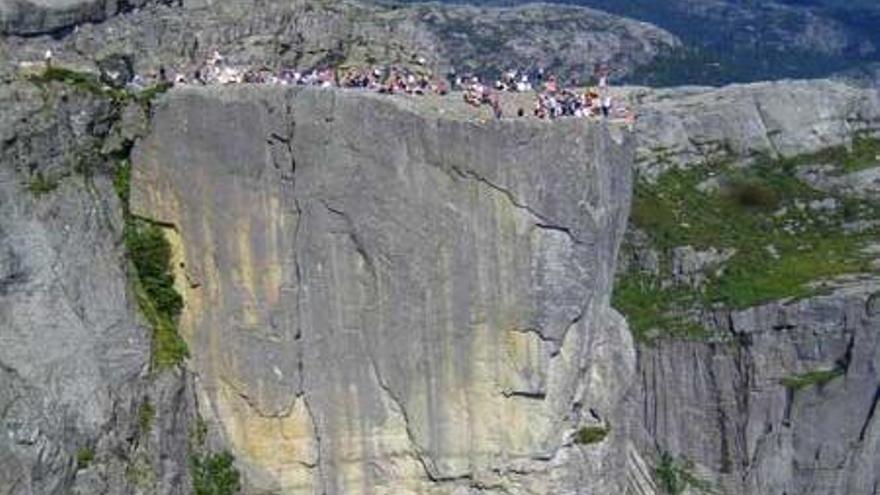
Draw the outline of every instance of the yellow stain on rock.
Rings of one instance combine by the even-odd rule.
[[[217,385],[216,407],[227,438],[236,454],[244,462],[259,470],[262,478],[271,479],[276,486],[257,488],[280,489],[280,493],[317,493],[316,467],[318,460],[317,442],[314,437],[314,423],[304,400],[298,397],[294,402],[291,410],[284,416],[264,416],[252,408],[233,387],[220,380]]]
[[[234,267],[235,282],[241,287],[243,299],[241,303],[241,318],[244,325],[251,327],[257,326],[260,320],[256,305],[257,297],[254,273],[254,259],[251,246],[251,225],[249,219],[245,219],[236,224],[234,231],[234,244],[236,248],[236,260]]]

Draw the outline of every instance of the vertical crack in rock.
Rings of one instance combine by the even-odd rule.
[[[711,362],[714,355],[714,348],[710,346],[709,366],[706,367],[710,388],[710,395],[713,402],[715,419],[719,433],[720,443],[720,455],[721,463],[720,472],[725,473],[730,472],[731,468],[729,464],[730,452],[728,425],[729,419],[724,408],[723,399],[721,388],[722,385],[719,380],[714,367]]]
[[[300,202],[298,192],[297,162],[295,146],[296,124],[291,95],[296,93],[288,93],[284,100],[284,112],[285,136],[278,136],[275,132],[271,135],[285,145],[289,161],[289,170],[281,170],[282,176],[281,201],[288,202],[288,207],[295,215],[296,219],[292,234],[292,257],[294,284],[296,291],[294,302],[295,326],[293,333],[298,381],[296,387],[294,405],[297,400],[301,400],[311,426],[315,450],[314,463],[300,462],[304,467],[315,471],[316,485],[323,483],[322,466],[324,457],[322,436],[317,417],[306,392],[306,374],[304,345],[302,332],[304,319],[303,302],[304,281],[301,258],[301,240],[305,211]],[[322,489],[321,493],[327,492]]]
[[[316,416],[305,393],[303,393],[296,398],[302,399],[304,407],[309,417],[312,427],[315,446],[315,466],[309,467],[317,469],[317,478],[323,480],[322,472],[323,446],[322,438]],[[324,493],[326,489],[321,492]]]
[[[376,280],[377,274],[376,267],[371,255],[368,252],[362,238],[358,234],[353,219],[344,211],[338,208],[331,206],[326,200],[322,199],[320,201],[327,211],[334,215],[341,217],[346,224],[347,228],[347,233],[354,246],[356,251],[364,261],[372,279]]]
[[[459,167],[453,165],[450,169],[460,178],[468,180],[473,180],[479,183],[483,184],[505,196],[514,207],[525,211],[538,220],[535,224],[541,228],[562,232],[568,236],[574,244],[579,244],[583,243],[580,239],[574,235],[570,228],[560,225],[545,215],[526,204],[519,201],[511,191],[494,183],[471,170],[463,170]]]
[[[878,386],[875,392],[872,402],[865,420],[860,430],[859,439],[860,442],[865,440],[867,431],[875,415],[880,397],[880,386]]]
[[[748,457],[748,447],[749,441],[747,431],[747,424],[750,416],[751,398],[750,390],[753,390],[755,378],[754,361],[751,350],[751,342],[747,340],[752,337],[747,333],[739,336],[735,357],[736,369],[740,375],[740,383],[735,388],[735,394],[737,398],[737,415],[738,421],[735,432],[739,445],[740,450],[741,468],[746,469],[746,464]],[[733,469],[733,459],[725,459]],[[755,449],[756,455],[759,449]]]
[[[377,383],[400,414],[404,422],[406,434],[414,453],[414,458],[422,467],[426,475],[431,482],[446,481],[453,478],[447,478],[440,476],[435,467],[417,441],[411,426],[410,418],[400,399],[385,382],[380,373],[376,364],[374,356],[370,353],[369,358],[370,369]]]
[[[764,134],[774,156],[782,156],[773,140],[773,136],[767,124],[767,116],[760,102],[756,99],[753,100],[760,123],[764,129]]]
[[[567,336],[571,329],[581,322],[587,312],[591,302],[589,300],[581,306],[579,313],[568,323],[561,336],[556,340],[548,339],[554,343],[554,348],[552,349],[550,357],[553,358],[557,356],[560,352]]]

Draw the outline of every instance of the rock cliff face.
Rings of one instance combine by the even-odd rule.
[[[0,86],[0,105],[4,109],[0,132],[0,364],[0,494],[131,493],[137,489],[165,493],[182,493],[187,485],[186,424],[191,414],[186,373],[176,372],[155,380],[149,378],[150,331],[138,314],[129,287],[124,250],[121,245],[122,212],[113,187],[112,172],[95,151],[109,140],[114,111],[106,100],[63,89],[48,90],[25,83]],[[142,470],[145,476],[127,475]],[[140,412],[150,410],[149,418]]]
[[[17,34],[0,39],[0,415],[0,493],[189,493],[192,448],[197,436],[234,453],[248,493],[664,493],[669,475],[721,493],[878,494],[878,294],[876,241],[858,245],[861,263],[846,276],[811,281],[825,290],[741,306],[710,305],[688,314],[707,335],[633,343],[627,323],[608,305],[631,197],[631,165],[658,184],[667,170],[717,166],[718,176],[686,187],[708,195],[726,188],[724,162],[757,163],[765,156],[787,158],[878,135],[880,102],[877,92],[825,81],[794,81],[722,88],[624,89],[642,114],[633,138],[598,123],[570,120],[549,124],[520,118],[482,124],[459,99],[402,99],[350,92],[254,87],[177,89],[156,102],[123,101],[87,84],[28,82],[14,72],[16,62],[39,59],[48,46],[62,62],[90,68],[107,57],[130,56],[137,70],[187,65],[218,45],[234,63],[307,64],[366,60],[390,31],[394,62],[425,53],[438,68],[460,59],[482,65],[520,52],[541,59],[539,54],[510,37],[500,58],[478,53],[482,39],[502,36],[469,8],[418,7],[395,10],[343,2],[187,3],[183,9],[156,2],[0,2],[3,31]],[[178,291],[186,298],[179,328],[190,346],[191,360],[170,371],[151,370],[151,329],[138,309],[124,239],[125,207],[117,198],[119,164],[134,142],[133,212],[157,224],[171,244]],[[825,154],[788,171],[817,190],[765,216],[782,219],[847,222],[826,237],[855,231],[861,244],[876,228],[879,157],[841,165]],[[629,230],[638,254],[628,253],[618,274],[670,271],[667,286],[705,292],[744,249],[726,244],[653,246],[644,231]],[[636,65],[677,40],[658,30],[581,10],[486,10],[513,32],[527,20],[598,30],[578,41],[626,48],[596,54],[600,59],[638,51],[623,63]],[[785,256],[784,246],[766,245],[766,257]],[[664,464],[663,452],[693,464]]]
[[[727,86],[723,88],[680,88],[665,90],[634,90],[626,92],[639,109],[637,162],[641,172],[654,177],[668,169],[701,162],[731,160],[748,161],[758,156],[787,157],[815,152],[825,148],[849,143],[855,134],[872,135],[880,133],[880,92],[875,88],[859,88],[840,82],[819,80],[815,81],[789,81]]]
[[[698,308],[686,307],[687,318],[704,332],[692,337],[672,337],[637,343],[639,383],[632,394],[631,411],[637,411],[633,432],[643,427],[642,452],[657,450],[691,462],[687,472],[720,493],[804,493],[819,494],[878,493],[878,426],[876,415],[880,350],[876,337],[878,288],[876,236],[858,234],[876,232],[876,213],[859,220],[855,211],[841,215],[838,210],[857,205],[877,211],[876,179],[880,164],[876,138],[880,129],[880,101],[875,89],[859,89],[828,81],[806,81],[736,86],[714,90],[695,88],[644,92],[633,97],[644,104],[644,116],[638,124],[638,171],[648,190],[696,201],[721,193],[737,179],[729,164],[786,167],[789,186],[817,198],[805,205],[781,195],[777,207],[765,214],[784,223],[793,208],[804,210],[809,222],[825,225],[817,231],[840,241],[839,247],[856,242],[859,263],[841,277],[819,277],[810,281],[817,290],[741,308],[721,301]],[[657,291],[672,298],[686,290],[698,300],[729,271],[749,269],[730,260],[755,242],[765,257],[781,259],[771,270],[798,257],[779,253],[773,241],[763,246],[757,237],[731,247],[730,236],[704,237],[701,246],[671,244],[656,235],[658,224],[631,225],[620,277],[654,277],[660,281]],[[705,228],[690,211],[695,207],[685,201],[673,223],[684,231]],[[674,168],[689,171],[672,177],[688,177],[688,173],[708,172],[699,182],[664,182],[664,175]],[[805,250],[815,237],[808,228],[794,238]],[[724,219],[723,232],[742,228],[733,217]],[[814,263],[833,264],[833,250]],[[771,220],[763,225],[770,230],[779,228]]]
[[[789,303],[773,303],[753,308],[714,315],[713,330],[729,333],[731,342],[667,342],[639,349],[640,389],[634,408],[643,411],[643,423],[651,440],[664,448],[698,463],[698,472],[725,493],[875,494],[880,484],[880,424],[876,416],[880,378],[877,373],[880,357],[877,330],[880,326],[877,302],[879,285],[876,280],[846,285],[827,295]],[[830,372],[826,380],[811,381],[809,373]],[[800,375],[802,383],[786,381]]]
[[[517,122],[486,124],[432,118],[405,110],[391,98],[334,91],[239,88],[174,92],[157,107],[150,135],[134,149],[134,211],[173,229],[186,305],[181,328],[193,351],[206,416],[215,419],[245,469],[250,490],[295,493],[449,493],[456,487],[518,493],[574,493],[588,477],[592,494],[619,490],[626,448],[625,423],[617,424],[624,385],[635,370],[626,324],[608,306],[616,253],[629,205],[631,146],[601,125],[574,121],[557,123]],[[583,425],[610,426],[610,438],[598,446],[576,447],[572,435]]]

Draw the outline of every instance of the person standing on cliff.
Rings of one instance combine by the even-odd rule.
[[[44,59],[45,65],[46,70],[51,69],[52,65],[52,63],[53,53],[51,49],[47,49],[44,55]]]
[[[602,100],[601,104],[601,108],[603,117],[608,118],[610,114],[612,106],[612,98],[610,93],[606,93]]]

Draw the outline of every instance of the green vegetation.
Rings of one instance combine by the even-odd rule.
[[[136,488],[138,493],[157,493],[157,476],[154,470],[148,453],[142,448],[138,448],[133,455],[126,467],[125,476],[128,481]]]
[[[112,88],[102,83],[98,75],[93,73],[77,71],[67,68],[55,66],[45,68],[41,73],[27,75],[26,79],[37,85],[44,86],[49,83],[56,82],[101,97],[108,97],[118,104],[132,101],[148,106],[154,98],[170,89],[173,85],[167,82],[158,83],[139,91],[134,91],[127,89],[118,89]]]
[[[669,453],[664,451],[660,455],[657,464],[654,469],[654,477],[657,484],[664,494],[669,495],[680,495],[690,488],[700,493],[713,493],[712,487],[707,481],[697,478],[692,472],[693,468],[693,464],[687,461],[677,459]]]
[[[156,412],[155,408],[147,398],[140,406],[138,410],[138,422],[141,434],[150,432],[153,422],[155,418]]]
[[[153,327],[153,364],[155,369],[163,369],[174,366],[183,361],[188,355],[187,346],[177,332],[176,322],[182,307],[182,299],[173,286],[174,280],[170,265],[171,248],[159,226],[139,218],[129,218],[126,224],[125,241],[137,274],[137,280],[134,286],[135,296],[143,314]]]
[[[150,86],[136,93],[129,93],[135,100],[142,104],[147,104],[160,95],[166,92],[173,87],[173,84],[169,82],[162,82]]]
[[[614,307],[623,312],[626,316],[633,334],[638,341],[647,342],[658,335],[654,333],[662,329],[665,336],[688,340],[701,340],[708,335],[703,327],[692,322],[687,317],[687,309],[700,302],[699,294],[684,287],[663,288],[660,281],[655,277],[642,274],[630,274],[619,279],[614,290]]]
[[[173,286],[174,280],[170,265],[171,248],[161,229],[158,225],[139,219],[133,219],[127,226],[125,241],[140,280],[142,288],[151,301],[158,316],[173,321],[178,317],[183,305],[182,299]]]
[[[816,282],[844,274],[872,271],[869,258],[862,253],[864,246],[880,234],[880,229],[863,232],[848,232],[842,227],[847,222],[880,218],[880,205],[874,202],[837,197],[815,190],[795,177],[795,169],[803,164],[832,162],[849,170],[862,166],[880,145],[880,140],[859,138],[851,152],[841,147],[812,155],[782,160],[761,159],[746,170],[720,164],[699,166],[686,171],[674,170],[667,172],[654,183],[639,181],[635,190],[631,222],[649,236],[651,246],[662,254],[660,276],[631,272],[619,277],[614,296],[614,305],[627,316],[636,339],[648,341],[661,334],[681,338],[703,338],[708,334],[691,321],[700,310],[716,306],[740,309],[779,299],[805,297],[817,293]],[[701,249],[714,248],[735,250],[730,259],[705,274],[706,282],[697,288],[672,283],[669,258],[672,248],[688,245]],[[829,210],[811,207],[809,203],[833,198],[839,206]],[[697,187],[709,179],[718,183],[716,188]]]
[[[129,160],[125,159],[119,163],[113,181],[115,190],[122,204],[126,214],[128,214],[128,208],[130,196],[131,178],[131,164]]]
[[[58,180],[48,176],[46,176],[39,172],[32,176],[27,186],[28,191],[36,197],[38,198],[54,190],[58,187]]]
[[[42,83],[59,82],[96,95],[110,95],[110,90],[102,84],[97,75],[91,73],[75,71],[67,68],[53,66],[45,68],[42,73],[36,74],[30,74],[27,78],[31,81],[38,84]]]
[[[125,220],[124,241],[133,265],[132,289],[141,311],[153,328],[153,369],[163,369],[180,363],[189,354],[186,345],[177,332],[177,320],[183,305],[182,297],[174,289],[174,279],[170,264],[171,248],[160,226],[132,215],[129,208],[131,166],[126,155],[132,143],[128,143],[121,151],[107,155],[103,154],[98,146],[82,151],[77,157],[73,169],[87,177],[91,175],[94,164],[122,158],[116,170],[114,185],[122,205]],[[170,84],[159,84],[138,92],[114,89],[103,84],[97,75],[59,67],[48,67],[40,73],[28,75],[26,79],[42,87],[52,83],[57,83],[104,98],[112,100],[116,111],[110,119],[118,119],[122,103],[132,102],[147,106],[155,96],[169,89]],[[28,186],[29,190],[38,196],[57,188],[57,181],[37,173]]]
[[[160,226],[132,215],[128,207],[131,169],[129,161],[123,161],[119,166],[113,183],[122,203],[125,220],[124,240],[135,271],[136,277],[133,284],[133,291],[141,311],[153,328],[153,367],[160,370],[177,365],[188,356],[187,346],[177,331],[177,320],[184,304],[182,298],[174,286],[174,278],[171,268],[171,248]]]
[[[195,425],[193,427],[190,433],[190,450],[194,450],[203,447],[207,439],[208,431],[208,426],[206,421],[201,416],[197,416]]]
[[[817,370],[787,377],[781,379],[780,383],[792,391],[797,391],[810,386],[822,386],[834,379],[843,375],[844,371],[839,368],[828,370]]]
[[[839,173],[845,174],[859,171],[868,168],[880,166],[880,139],[874,138],[864,135],[857,135],[853,140],[851,150],[844,146],[833,147],[814,154],[802,157],[801,161],[805,163],[832,164],[837,166]]]
[[[240,480],[240,475],[234,464],[234,458],[230,452],[222,452],[222,453],[203,456],[191,456],[191,472],[193,483],[194,495],[231,495],[239,493],[241,487]]]
[[[93,461],[95,456],[94,452],[91,448],[87,447],[83,447],[77,451],[76,458],[77,465],[77,469],[85,469],[89,467]]]
[[[610,427],[598,426],[584,426],[579,429],[575,438],[575,442],[582,445],[587,445],[602,442],[610,432]]]

